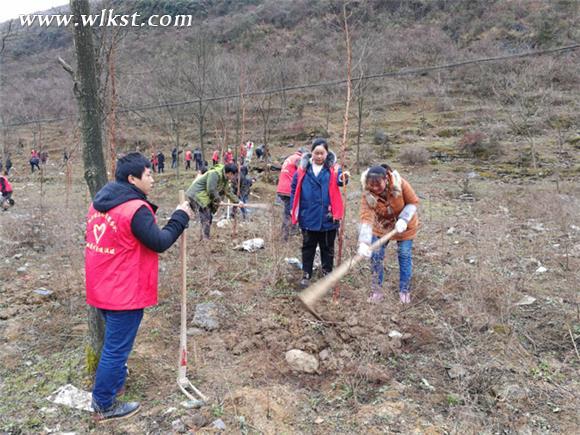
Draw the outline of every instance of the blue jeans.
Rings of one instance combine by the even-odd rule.
[[[93,404],[102,410],[108,408],[114,403],[117,392],[123,387],[126,377],[126,364],[134,343],[143,315],[144,309],[117,311],[99,309],[105,320],[105,334],[103,347],[95,378],[95,384],[93,390]]]
[[[408,293],[410,290],[410,285],[412,274],[412,250],[413,240],[397,241],[398,249],[398,257],[400,276],[399,291],[403,293]],[[388,243],[372,253],[371,259],[372,281],[373,288],[380,289],[382,286],[384,275],[383,261],[385,254],[385,249]],[[379,238],[373,235],[372,243],[376,242]]]

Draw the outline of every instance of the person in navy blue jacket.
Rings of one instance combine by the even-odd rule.
[[[312,276],[313,264],[317,246],[319,246],[321,255],[322,271],[324,275],[332,272],[334,259],[334,246],[337,230],[344,215],[344,207],[339,187],[348,182],[349,172],[344,172],[336,163],[336,155],[328,149],[328,142],[322,138],[318,138],[313,141],[310,153],[303,153],[298,169],[293,178],[291,188],[292,224],[298,223],[302,231],[303,238],[302,249],[303,275],[300,286],[304,288],[308,286]]]

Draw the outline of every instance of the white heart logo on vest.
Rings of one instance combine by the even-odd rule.
[[[95,237],[97,245],[99,242],[106,230],[106,224],[104,223],[99,225],[95,224],[93,227],[93,233]]]

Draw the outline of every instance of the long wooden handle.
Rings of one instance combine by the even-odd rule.
[[[301,292],[298,296],[304,305],[309,311],[314,312],[314,305],[329,289],[333,288],[340,279],[348,273],[351,268],[365,258],[358,254],[341,264],[324,278],[310,286]],[[371,245],[370,249],[373,251],[388,242],[390,238],[396,234],[396,230],[394,229],[388,233]]]
[[[244,208],[248,208],[265,209],[267,209],[271,208],[269,204],[259,203],[248,203],[243,206]],[[233,207],[243,207],[240,204],[236,203],[228,203],[222,202],[221,201],[220,206]]]
[[[185,229],[180,237],[180,255],[181,277],[181,314],[180,337],[179,368],[179,377],[184,377],[187,365],[187,279],[187,260],[186,256],[187,248],[187,234]],[[179,202],[182,203],[185,201],[185,195],[183,190],[179,190]]]

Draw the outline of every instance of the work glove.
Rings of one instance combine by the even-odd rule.
[[[358,247],[357,254],[361,256],[366,258],[370,258],[372,253],[372,251],[369,245],[365,243],[360,243]]]
[[[402,219],[398,219],[395,225],[395,230],[396,228],[397,233],[403,233],[407,228],[407,223],[406,221]]]

